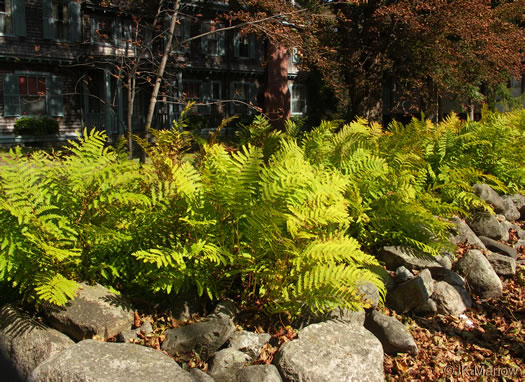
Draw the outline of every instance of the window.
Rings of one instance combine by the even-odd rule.
[[[222,95],[221,82],[219,81],[212,81],[211,84],[211,93],[210,91],[211,100],[216,101],[220,100],[222,99]]]
[[[52,1],[52,14],[53,30],[55,38],[61,40],[67,39],[68,35],[68,5],[61,1]]]
[[[42,0],[43,28],[43,32],[44,38],[64,41],[81,42],[80,3],[70,0]]]
[[[115,20],[112,21],[109,17],[95,16],[91,18],[91,42],[101,44],[107,45],[111,45],[114,41],[114,26]]]
[[[230,86],[231,96],[232,100],[237,100],[243,102],[232,102],[232,111],[231,109],[232,114],[244,114],[253,112],[253,109],[249,108],[248,104],[253,104],[255,101],[256,88],[255,84],[248,82],[238,81],[240,82],[232,82]]]
[[[174,36],[172,44],[174,54],[175,53],[184,53],[188,51],[188,44],[183,42],[190,38],[190,33],[191,25],[190,21],[184,18],[180,18],[178,23],[176,24],[175,29]],[[167,33],[166,38],[167,40]]]
[[[255,35],[251,34],[242,34],[236,31],[234,38],[234,53],[235,57],[242,58],[248,58],[252,59],[255,58],[255,43],[256,45]]]
[[[0,0],[0,34],[13,34],[12,25],[12,7],[11,0]]]
[[[4,116],[37,115],[63,116],[63,108],[62,81],[61,77],[55,76],[45,73],[22,72],[20,73],[7,73],[3,75]]]
[[[291,53],[292,58],[292,62],[295,64],[300,64],[301,62],[301,56],[297,48],[293,48],[292,51],[292,55]]]
[[[42,76],[18,76],[18,82],[20,101],[21,115],[43,115],[47,114],[46,99],[46,78]]]
[[[199,81],[190,81],[184,80],[183,83],[183,98],[187,101],[198,101],[200,98],[200,92],[201,82]]]
[[[7,35],[26,36],[25,9],[24,0],[0,0],[0,35]]]
[[[224,38],[224,31],[220,31],[204,36],[201,41],[202,43],[202,52],[204,55],[217,56],[221,56],[225,55]],[[202,23],[202,33],[212,32],[219,29],[225,27],[221,24],[216,23],[209,21]]]
[[[292,116],[302,116],[306,114],[307,108],[306,86],[301,84],[292,84],[289,89],[290,91],[290,112]]]

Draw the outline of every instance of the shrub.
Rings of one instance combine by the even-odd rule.
[[[59,125],[58,121],[52,118],[48,117],[21,117],[15,122],[14,131],[15,135],[57,135],[59,132]]]

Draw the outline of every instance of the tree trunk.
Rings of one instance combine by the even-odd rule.
[[[129,158],[132,159],[133,157],[133,149],[132,128],[132,121],[134,104],[135,92],[136,91],[135,86],[135,78],[130,76],[128,79],[128,109],[127,114],[128,142]]]
[[[155,74],[155,82],[150,101],[146,118],[145,128],[147,129],[151,127],[154,112],[156,107],[157,99],[161,84],[164,74],[167,62],[169,56],[172,48],[172,43],[177,20],[178,13],[180,4],[180,0],[176,0],[173,11],[171,17],[170,27],[169,27],[167,40],[159,66]]]
[[[264,94],[264,105],[265,113],[269,118],[273,126],[278,127],[282,127],[285,120],[289,117],[290,111],[290,94],[288,90],[288,57],[287,48],[270,43],[268,45],[267,74],[267,84]]]

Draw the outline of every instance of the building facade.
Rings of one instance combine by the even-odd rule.
[[[12,131],[16,121],[23,116],[40,117],[45,116],[58,120],[60,135],[48,139],[69,139],[84,127],[105,130],[109,136],[117,136],[131,129],[135,132],[144,129],[145,117],[151,95],[154,73],[166,46],[166,31],[170,21],[169,12],[152,21],[94,0],[0,0],[0,143],[30,142],[34,137],[16,137]],[[266,42],[237,28],[223,30],[224,25],[218,22],[220,14],[229,10],[227,0],[204,1],[195,0],[181,2],[167,66],[161,87],[152,128],[167,128],[189,101],[196,102],[191,112],[208,126],[217,126],[223,118],[233,115],[253,114],[262,109],[279,110],[280,117],[301,116],[306,113],[306,88],[295,80],[301,76],[294,64],[295,56],[282,51],[277,55],[269,55],[271,49]],[[277,67],[281,70],[276,78],[272,70]]]

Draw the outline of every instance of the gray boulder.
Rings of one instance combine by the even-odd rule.
[[[173,329],[167,330],[165,339],[161,347],[165,351],[171,356],[186,353],[193,350],[197,352],[202,359],[206,360],[213,356],[218,349],[226,342],[235,330],[234,324],[230,318],[224,317],[213,317],[203,321]]]
[[[365,328],[367,329],[377,337],[382,344],[384,352],[388,354],[404,353],[408,353],[413,356],[416,356],[418,352],[417,346],[412,336],[402,323],[395,318],[386,315],[373,309],[367,316],[365,322]]]
[[[436,261],[434,257],[419,250],[410,247],[394,246],[388,246],[383,248],[379,255],[380,259],[385,263],[387,269],[393,271],[397,269],[398,267],[403,266],[409,270],[420,269],[435,267],[442,267],[440,263]]]
[[[236,378],[236,382],[282,382],[281,377],[275,365],[254,365],[252,366],[247,366],[242,369],[237,373]]]
[[[230,299],[224,299],[219,302],[216,306],[213,312],[208,317],[222,318],[226,318],[232,320],[234,319],[236,315],[240,312],[240,308],[236,302]]]
[[[5,305],[0,310],[0,351],[4,353],[10,360],[21,376],[25,378],[30,375],[35,368],[41,363],[75,344],[76,343],[64,334],[41,323],[33,319],[18,309],[11,305]]]
[[[460,286],[458,287],[465,288],[465,282],[463,278],[453,271],[443,268],[433,268],[431,270],[432,278],[437,281],[444,281],[451,285]]]
[[[512,276],[516,274],[516,261],[514,258],[507,256],[490,252],[487,254],[487,258],[492,267],[497,274],[503,276]]]
[[[461,243],[467,243],[471,245],[477,246],[481,249],[485,249],[485,245],[483,243],[474,232],[463,220],[456,216],[452,217],[452,222],[456,224],[457,230],[457,234],[451,235],[450,240],[451,244],[457,245]]]
[[[479,196],[483,200],[487,203],[491,205],[496,213],[503,213],[505,210],[505,205],[504,201],[500,195],[494,190],[489,186],[485,184],[475,184],[473,187],[475,194]]]
[[[283,344],[276,356],[275,363],[285,381],[296,382],[335,382],[366,381],[375,382],[384,381],[383,366],[383,349],[379,340],[362,326],[347,324],[341,322],[330,321],[308,326],[299,333],[298,339]]]
[[[267,333],[255,333],[246,331],[237,331],[232,334],[229,340],[229,347],[245,353],[251,357],[252,359],[256,359],[259,355],[261,350],[265,344],[269,343],[271,339],[271,335]]]
[[[195,382],[194,378],[180,367],[175,361],[162,353],[151,348],[129,344],[101,342],[93,340],[84,340],[70,347],[39,365],[32,373],[33,382],[64,381],[87,382],[130,382],[159,381]]]
[[[218,382],[230,382],[235,381],[237,372],[243,368],[246,364],[252,360],[249,355],[233,348],[227,348],[217,352],[211,359],[208,372],[213,379]]]
[[[435,301],[430,298],[423,304],[418,306],[414,309],[414,313],[418,314],[419,315],[429,315],[437,313],[437,305]]]
[[[442,252],[442,254],[435,257],[436,261],[440,263],[442,266],[444,268],[449,270],[452,269],[452,260],[453,256],[448,252]]]
[[[489,237],[480,236],[480,241],[481,239],[484,243],[487,249],[494,252],[516,259],[517,257],[517,253],[516,249],[492,239],[488,238]]]
[[[487,212],[479,212],[473,214],[468,222],[469,225],[474,232],[479,236],[485,236],[495,240],[508,240],[508,233],[496,217]]]
[[[106,288],[98,284],[93,286],[82,283],[78,292],[78,296],[64,307],[59,307],[48,304],[43,304],[44,312],[47,316],[51,326],[77,340],[87,339],[96,336],[102,337],[105,339],[115,336],[122,331],[132,328],[134,317],[133,311],[128,303],[121,297],[111,292]]]
[[[525,195],[517,194],[509,196],[520,213],[520,219],[524,220],[525,218]]]
[[[132,343],[135,341],[133,340],[138,340],[140,339],[138,335],[140,331],[138,328],[136,329],[132,329],[124,330],[119,333],[116,338],[117,342],[124,343]]]
[[[451,285],[444,281],[439,281],[435,283],[432,299],[435,302],[438,313],[448,315],[446,314],[458,315],[464,312],[464,311],[472,306],[472,300],[464,288],[456,285]]]
[[[294,328],[301,329],[313,324],[329,321],[333,320],[343,322],[350,324],[354,324],[362,326],[364,324],[366,312],[363,310],[358,311],[354,311],[347,309],[337,308],[332,311],[328,312],[324,314],[318,314],[308,313],[301,317],[297,319],[292,323]]]
[[[397,285],[399,286],[387,295],[387,304],[400,313],[405,313],[425,303],[429,299],[433,292],[433,281],[429,270],[425,269],[416,277],[404,283]]]
[[[374,284],[370,282],[362,283],[358,288],[358,293],[362,295],[363,300],[367,302],[370,308],[374,308],[378,306],[381,300],[380,294],[378,288]]]
[[[214,382],[215,380],[210,376],[201,370],[196,368],[194,368],[189,371],[190,375],[194,378],[195,382]]]
[[[499,297],[503,291],[502,283],[487,259],[479,250],[470,250],[458,261],[457,265],[458,271],[465,276],[469,285],[475,293],[484,299]]]
[[[395,270],[395,274],[394,279],[397,283],[402,283],[414,278],[415,277],[413,273],[405,267],[404,266],[400,266]]]
[[[511,197],[507,195],[503,195],[502,199],[504,203],[504,210],[502,213],[508,221],[515,221],[519,219],[520,219],[520,212],[516,207]]]

